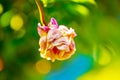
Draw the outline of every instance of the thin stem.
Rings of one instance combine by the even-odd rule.
[[[35,0],[36,3],[39,10],[40,18],[41,23],[43,26],[47,26],[45,21],[44,18],[44,14],[41,4],[39,0]]]

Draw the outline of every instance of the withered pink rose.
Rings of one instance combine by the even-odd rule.
[[[75,50],[75,45],[74,40],[73,40],[76,35],[76,34],[72,28],[68,29],[67,27],[63,25],[59,25],[59,27],[55,19],[53,18],[52,17],[50,23],[46,26],[41,26],[39,22],[38,25],[38,32],[40,36],[40,38],[39,42],[40,48],[39,47],[40,54],[42,58],[46,58],[47,60],[51,60],[53,62],[56,60],[65,60],[69,58],[74,54],[76,49]]]

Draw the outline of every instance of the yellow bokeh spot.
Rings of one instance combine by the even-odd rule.
[[[89,0],[71,0],[74,2],[77,2],[80,3],[78,2],[83,3]]]
[[[36,67],[37,71],[41,74],[48,74],[46,73],[50,72],[51,68],[51,65],[49,61],[47,60],[41,60],[36,63]]]
[[[82,3],[88,2],[92,4],[96,4],[95,0],[72,0],[73,2]]]
[[[48,4],[53,3],[56,1],[54,0],[41,0],[43,4],[44,7],[47,7]]]
[[[11,20],[10,23],[11,28],[16,31],[20,30],[22,28],[23,24],[23,20],[21,16],[19,15],[14,15]]]
[[[1,3],[0,6],[0,15],[3,11],[3,7]]]
[[[40,0],[43,2],[45,8],[46,6],[47,8],[47,0]]]

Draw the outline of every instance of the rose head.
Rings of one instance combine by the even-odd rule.
[[[53,18],[52,17],[50,23],[46,26],[41,26],[39,22],[38,25],[38,31],[40,38],[39,43],[40,47],[39,52],[40,50],[40,54],[42,58],[46,58],[48,60],[52,60],[53,63],[56,60],[64,60],[69,58],[74,54],[76,49],[75,48],[75,44],[73,39],[76,35],[76,34],[72,28],[68,29],[66,26],[62,25],[59,25],[58,27],[57,21]]]

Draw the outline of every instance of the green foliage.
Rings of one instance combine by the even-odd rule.
[[[34,0],[12,0],[14,1],[8,0],[2,0],[0,3],[3,7],[3,11],[0,15],[0,58],[3,62],[3,66],[4,66],[2,71],[0,71],[0,80],[40,80],[46,75],[42,75],[37,72],[34,68],[35,63],[40,59],[38,48],[39,48],[39,37],[37,31],[37,25],[39,21],[39,16],[38,9],[36,5]],[[72,28],[76,30],[77,36],[75,39],[76,45],[76,52],[75,56],[78,55],[77,53],[85,53],[92,56],[94,48],[94,46],[98,46],[102,44],[106,46],[106,45],[111,47],[115,50],[115,54],[119,56],[120,48],[119,50],[120,44],[120,23],[119,25],[120,20],[120,16],[119,14],[120,12],[119,7],[120,9],[119,1],[117,0],[110,0],[112,1],[106,0],[96,0],[96,2],[93,0],[41,0],[41,4],[42,3],[44,7],[43,8],[46,22],[49,22],[50,18],[53,17],[57,20],[59,25],[62,24]],[[17,31],[11,28],[10,21],[14,14],[15,15],[19,14],[23,20],[24,23],[22,27]],[[56,61],[52,66],[52,71],[57,70],[61,67],[62,67],[63,62]]]

